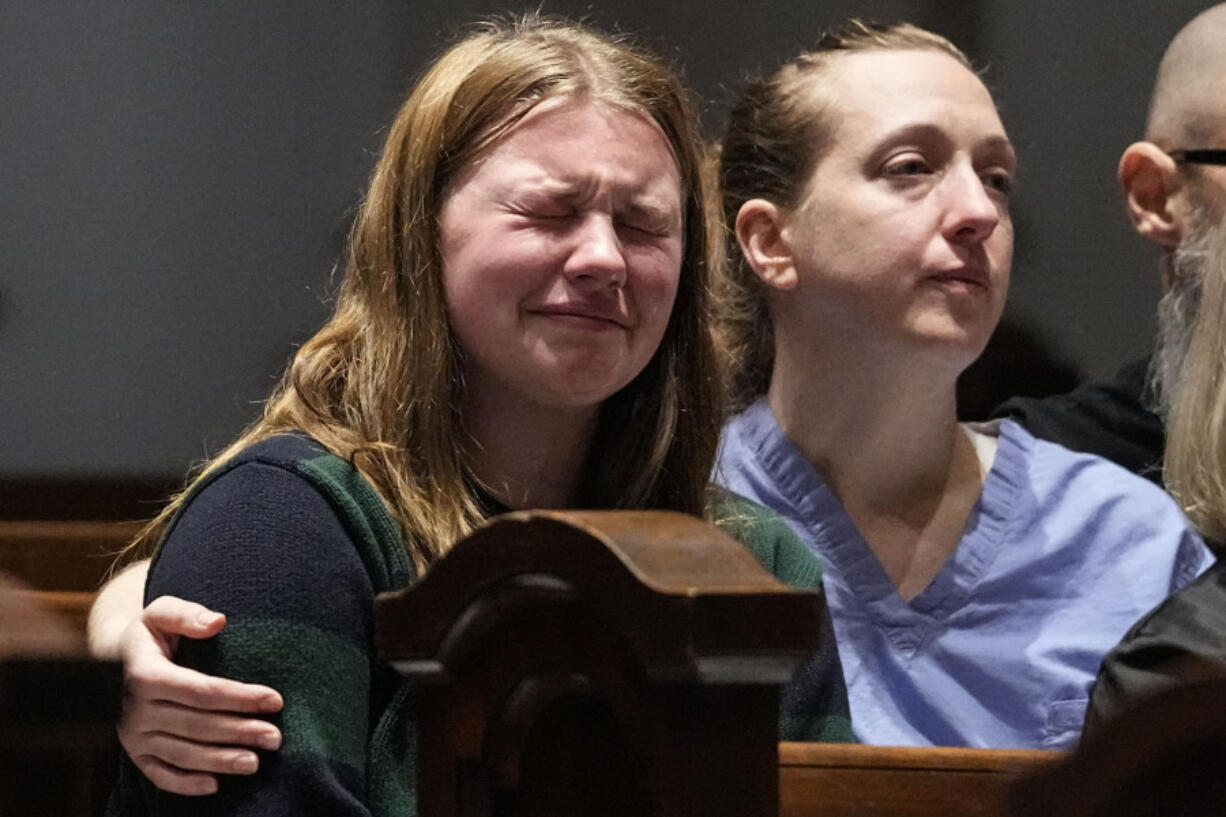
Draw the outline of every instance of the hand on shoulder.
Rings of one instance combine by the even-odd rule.
[[[284,702],[274,689],[211,676],[175,665],[172,659],[181,638],[211,638],[225,626],[225,616],[192,602],[166,595],[151,602],[123,632],[119,647],[125,669],[125,699],[119,732],[120,742],[137,767],[157,787],[176,794],[193,795],[211,794],[218,789],[216,774],[252,774],[258,769],[258,758],[252,747],[272,751],[280,746],[281,731],[256,715],[280,711]]]

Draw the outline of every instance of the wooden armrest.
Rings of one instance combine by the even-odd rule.
[[[117,521],[52,521],[0,520],[0,571],[9,573],[36,588],[46,590],[92,591],[99,587],[120,551],[133,539],[144,523]]]
[[[1063,757],[1063,753],[1033,750],[994,750],[988,749],[893,747],[785,742],[780,744],[780,817],[960,817],[1004,815],[1005,796],[1016,780],[1024,774],[1050,766]]]

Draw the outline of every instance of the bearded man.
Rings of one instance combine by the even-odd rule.
[[[1160,65],[1144,141],[1129,146],[1120,160],[1119,175],[1130,217],[1139,233],[1163,248],[1162,267],[1164,294],[1159,309],[1160,332],[1149,370],[1149,391],[1156,414],[1164,416],[1179,382],[1207,265],[1207,238],[1226,215],[1226,6],[1225,2],[1204,11],[1184,27],[1172,41]],[[1219,562],[1140,621],[1105,658],[1092,694],[1084,732],[1089,734],[1128,705],[1173,684],[1226,675],[1226,562]]]
[[[1226,4],[1219,4],[1199,14],[1174,37],[1161,61],[1151,101],[1145,139],[1128,146],[1119,161],[1118,176],[1129,215],[1138,233],[1161,248],[1160,266],[1163,295],[1158,308],[1158,332],[1153,357],[1124,366],[1110,382],[1086,384],[1066,394],[1045,398],[1014,398],[1001,405],[993,415],[1010,417],[1036,435],[1075,450],[1098,454],[1162,485],[1161,466],[1164,441],[1163,421],[1178,377],[1198,303],[1209,230],[1226,212],[1226,46]]]

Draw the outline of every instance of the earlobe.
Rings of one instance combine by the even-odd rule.
[[[788,290],[795,288],[797,277],[792,254],[784,233],[783,212],[777,205],[763,199],[751,199],[743,204],[737,214],[734,230],[743,255],[749,265],[766,285],[775,289]]]
[[[1125,207],[1138,233],[1147,239],[1167,249],[1172,249],[1180,243],[1181,231],[1175,199],[1182,185],[1176,163],[1166,152],[1151,142],[1138,142],[1129,146],[1120,158],[1118,176],[1125,200]]]

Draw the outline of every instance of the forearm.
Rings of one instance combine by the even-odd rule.
[[[142,611],[144,590],[150,562],[143,560],[129,566],[115,576],[102,587],[90,611],[87,628],[88,643],[91,653],[98,658],[115,659],[120,657],[122,635],[129,625],[139,617]]]
[[[269,807],[278,813],[344,815],[365,814],[367,751],[372,706],[370,695],[372,590],[361,560],[343,525],[323,498],[298,476],[280,467],[250,462],[227,473],[205,488],[184,509],[174,530],[166,539],[148,579],[148,595],[170,595],[226,613],[226,625],[212,638],[179,640],[177,655],[183,669],[276,688],[286,696],[285,716],[272,722],[282,727],[283,747],[277,757],[264,756],[254,776],[222,779],[216,796],[194,801],[162,796],[168,814],[263,815]]]

